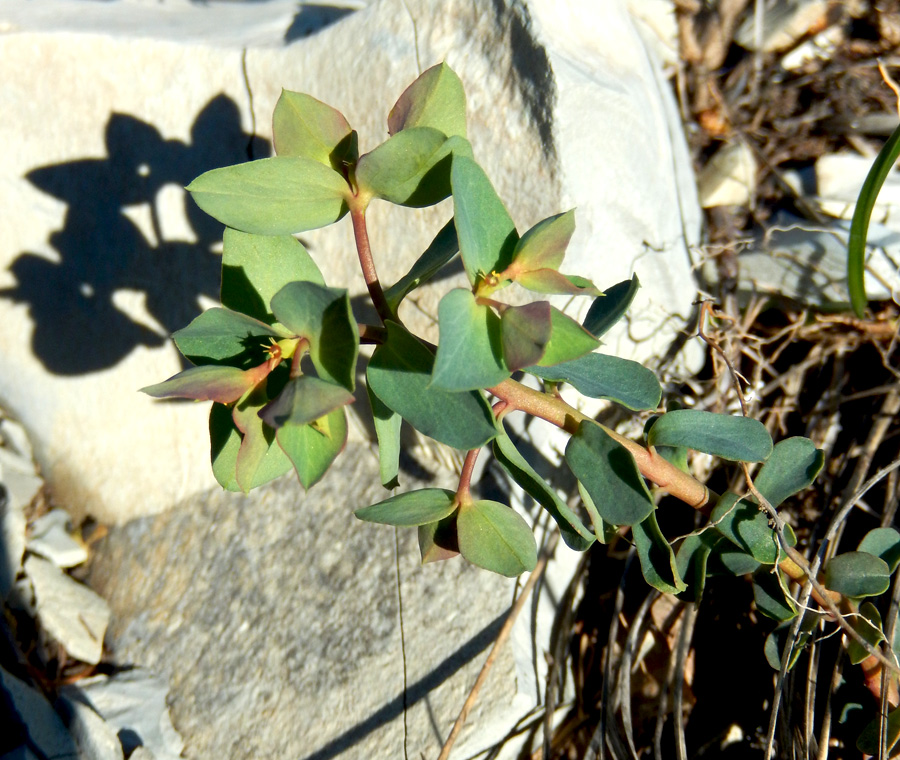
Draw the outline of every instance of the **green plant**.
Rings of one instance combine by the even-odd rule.
[[[636,362],[595,352],[603,334],[625,314],[639,286],[636,277],[601,291],[587,279],[559,272],[576,222],[572,211],[544,219],[521,236],[466,140],[465,96],[459,78],[443,63],[426,71],[401,96],[388,116],[389,140],[359,156],[356,135],[340,112],[306,95],[284,91],[274,113],[275,157],[207,172],[187,187],[200,207],[225,225],[220,308],[211,308],[173,336],[180,351],[196,366],[144,391],[152,396],[211,400],[210,427],[213,472],[224,489],[247,491],[294,469],[305,489],[315,485],[339,454],[347,437],[346,406],[356,398],[360,342],[376,346],[365,364],[365,387],[378,439],[382,482],[388,489],[398,485],[401,421],[443,444],[467,452],[456,491],[430,488],[397,495],[355,510],[361,520],[417,528],[424,562],[460,555],[480,567],[512,577],[535,568],[537,549],[530,526],[509,506],[475,496],[470,483],[477,456],[487,445],[510,477],[554,518],[567,545],[582,552],[614,531],[630,530],[645,579],[655,589],[699,602],[712,556],[743,574],[753,573],[758,610],[782,623],[800,618],[789,584],[810,582],[813,596],[851,633],[873,674],[894,666],[873,646],[879,621],[859,599],[884,592],[900,551],[900,535],[891,530],[866,539],[859,551],[836,557],[825,567],[823,587],[794,548],[797,539],[775,510],[790,497],[811,485],[823,466],[823,455],[808,438],[790,438],[774,445],[767,428],[752,418],[685,409],[661,412],[661,387],[654,373]],[[373,200],[422,208],[451,196],[454,215],[404,277],[384,290],[368,240],[366,210]],[[336,222],[350,214],[360,263],[379,324],[357,324],[346,290],[330,286],[294,234]],[[535,471],[507,431],[506,417],[520,411],[569,433],[564,461],[577,479],[587,522]],[[398,314],[402,300],[446,266],[459,254],[469,285],[449,291],[439,303],[437,347],[411,333]],[[560,385],[636,412],[653,412],[642,442],[631,441],[583,414],[560,397]],[[690,449],[735,462],[744,470],[748,493],[715,494],[689,472]],[[653,487],[667,491],[707,517],[705,526],[686,537],[670,539],[659,529]],[[517,306],[501,300],[512,285],[541,295],[558,294],[594,299],[581,325],[543,299]],[[515,378],[521,373],[540,380],[543,390],[532,389]]]

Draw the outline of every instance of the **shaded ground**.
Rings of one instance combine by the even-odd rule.
[[[897,350],[897,304],[872,302],[865,321],[757,300],[739,305],[735,296],[738,241],[783,209],[814,222],[824,218],[817,207],[791,189],[784,172],[811,167],[817,157],[843,149],[874,155],[897,124],[897,100],[878,68],[879,59],[893,73],[900,62],[900,2],[821,3],[792,43],[757,55],[732,41],[742,25],[753,19],[753,3],[721,1],[711,9],[680,0],[680,43],[684,69],[675,80],[698,173],[721,146],[742,138],[751,147],[759,165],[755,192],[745,206],[708,209],[707,243],[719,270],[716,314],[705,327],[739,372],[751,415],[765,423],[776,441],[794,435],[809,436],[826,454],[826,465],[815,487],[784,504],[783,517],[795,527],[803,554],[813,557],[830,529],[834,534],[828,553],[853,551],[867,530],[894,525],[898,501],[898,470],[882,477],[849,512],[841,513],[861,485],[900,457],[900,354]],[[762,757],[777,694],[776,757],[859,758],[855,742],[862,728],[878,714],[878,704],[864,687],[861,669],[848,663],[835,623],[821,626],[780,689],[762,649],[775,623],[756,611],[750,579],[718,568],[698,606],[648,592],[626,537],[610,547],[594,547],[584,571],[584,594],[571,632],[569,649],[578,695],[546,758],[635,757]],[[740,412],[732,376],[720,355],[711,349],[702,376],[668,388],[664,404],[680,403],[716,411]],[[690,532],[699,524],[683,503],[662,501],[659,512],[662,530],[669,538]],[[738,469],[720,462],[711,464],[709,486],[720,492],[743,487]],[[813,39],[821,42],[820,56],[789,72],[784,69],[785,58]],[[890,592],[875,600],[888,628],[898,613]]]

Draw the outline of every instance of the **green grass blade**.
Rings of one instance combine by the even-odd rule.
[[[869,172],[860,192],[852,219],[848,245],[848,287],[852,307],[857,317],[863,318],[867,301],[864,286],[864,268],[865,248],[869,223],[878,194],[900,153],[900,125],[898,125],[879,153]]]

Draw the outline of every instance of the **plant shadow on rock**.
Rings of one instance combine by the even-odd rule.
[[[268,153],[269,143],[243,132],[236,103],[225,95],[218,95],[203,108],[192,124],[190,142],[164,138],[156,127],[130,115],[114,113],[105,125],[106,158],[86,158],[34,169],[25,176],[36,188],[68,204],[62,228],[50,234],[49,243],[59,254],[58,262],[32,252],[22,252],[9,267],[18,285],[0,291],[0,297],[28,305],[33,324],[32,351],[50,373],[67,376],[86,374],[114,366],[139,346],[162,347],[171,333],[201,313],[200,295],[218,300],[220,257],[211,247],[221,240],[222,226],[200,211],[185,192],[184,214],[191,233],[175,240],[165,236],[166,219],[161,218],[160,193],[168,184],[182,188],[203,171]],[[155,325],[144,324],[126,313],[116,295],[132,296],[137,292]],[[153,235],[146,235],[126,212],[148,209]]]

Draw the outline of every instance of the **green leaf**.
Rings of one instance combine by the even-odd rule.
[[[601,337],[622,318],[629,308],[640,286],[637,274],[630,279],[619,283],[604,291],[604,297],[595,299],[590,308],[582,325],[597,338]]]
[[[470,281],[474,285],[481,276],[505,270],[511,261],[518,238],[515,226],[505,207],[482,169],[474,160],[464,157],[456,157],[452,163],[451,182],[454,204],[454,219],[463,263]]]
[[[265,425],[258,413],[269,400],[264,387],[259,387],[235,405],[232,414],[235,425],[242,434],[242,439],[236,462],[236,482],[244,493],[283,475],[290,470],[290,461],[275,440],[275,430]]]
[[[332,107],[306,94],[283,90],[273,113],[273,134],[276,153],[280,156],[292,156],[309,158],[340,172],[343,160],[347,157],[347,148],[351,138],[351,128],[344,115]],[[356,157],[350,156],[351,161]]]
[[[230,408],[221,404],[214,403],[210,409],[209,427],[211,446],[211,462],[214,475],[218,483],[226,490],[237,492],[241,490],[236,478],[236,464],[242,438],[240,433],[235,426]]]
[[[515,577],[524,572],[533,570],[537,561],[537,548],[531,528],[512,508],[497,502],[484,500],[461,505],[457,517],[457,530],[460,553],[472,564],[508,577]]]
[[[407,274],[385,292],[386,299],[393,312],[396,313],[400,303],[410,292],[428,281],[457,255],[459,248],[454,221],[452,218],[440,231],[423,254],[417,260]]]
[[[271,427],[277,429],[287,425],[303,425],[311,423],[332,411],[353,402],[355,398],[343,387],[313,376],[303,376],[289,380],[280,394],[260,410],[260,417]]]
[[[850,625],[862,638],[876,649],[881,642],[886,640],[883,630],[883,626],[881,616],[877,608],[870,602],[865,602],[860,606],[858,615],[849,615],[844,618]],[[853,638],[848,637],[847,650],[850,661],[855,665],[861,663],[870,656],[866,649]]]
[[[868,553],[880,558],[888,565],[890,573],[894,572],[900,562],[900,534],[893,528],[888,527],[873,529],[867,533],[858,546],[858,551]]]
[[[774,448],[771,437],[763,424],[751,418],[693,410],[675,410],[662,415],[649,431],[648,442],[650,446],[664,445],[683,446],[733,461],[756,462],[766,461]]]
[[[601,517],[593,500],[583,485],[580,481],[577,484],[577,489],[583,505],[591,520],[595,537],[598,542],[604,545],[610,544],[618,535],[618,528],[607,522]]]
[[[794,622],[787,622],[780,625],[767,637],[764,647],[764,651],[767,661],[773,669],[780,670],[784,650]],[[803,616],[798,637],[791,650],[788,660],[788,671],[792,669],[810,638],[811,633],[819,623],[820,617],[817,613],[806,612]]]
[[[879,715],[869,722],[860,735],[856,743],[857,749],[864,755],[876,757],[880,756],[881,715]],[[884,757],[894,757],[892,752],[900,737],[900,707],[888,711],[886,731],[886,749],[888,754]]]
[[[885,561],[866,552],[849,552],[832,557],[824,566],[824,585],[829,589],[849,597],[878,596],[888,589],[890,578],[890,569]]]
[[[405,527],[413,527],[436,522],[447,517],[456,511],[457,506],[454,492],[445,489],[428,488],[397,495],[373,505],[354,511],[356,518],[364,521]]]
[[[443,297],[438,307],[438,317],[440,338],[432,376],[432,386],[445,391],[464,391],[492,387],[510,376],[510,370],[505,367],[502,356],[501,319],[487,306],[477,304],[475,297],[469,289],[453,289]]]
[[[372,411],[375,430],[378,443],[378,448],[381,482],[384,487],[390,489],[397,487],[399,483],[399,460],[401,444],[400,438],[402,419],[400,415],[394,412],[378,398],[367,383],[367,391]]]
[[[308,490],[323,477],[345,445],[348,432],[345,409],[339,408],[310,425],[287,425],[278,429],[276,433],[278,444],[285,453],[293,466],[303,487]]]
[[[552,332],[551,309],[549,302],[542,301],[516,307],[510,307],[504,310],[501,317],[501,330],[504,360],[512,372],[534,364],[540,360],[544,353]]]
[[[442,62],[423,72],[404,92],[393,107],[388,117],[388,128],[391,135],[412,127],[433,127],[448,136],[457,135],[466,138],[466,100],[462,82],[449,66]]]
[[[526,371],[546,380],[569,383],[580,393],[586,396],[611,400],[635,411],[657,409],[661,398],[661,387],[655,374],[637,362],[613,356],[595,353],[589,353],[575,360],[548,367],[527,367]]]
[[[596,288],[590,280],[572,275],[565,275],[552,269],[545,268],[518,273],[512,279],[521,286],[533,292],[544,294],[592,295],[597,296],[601,295],[600,291]]]
[[[883,146],[872,166],[861,189],[853,214],[848,242],[848,288],[853,309],[857,317],[863,319],[867,302],[864,280],[865,249],[869,224],[878,194],[900,154],[900,126],[898,126]]]
[[[575,551],[585,551],[595,540],[595,536],[550,486],[539,475],[518,450],[506,432],[502,431],[492,442],[493,451],[496,458],[517,484],[550,514],[559,526],[561,536],[567,545]]]
[[[554,307],[551,307],[551,336],[544,353],[537,365],[547,367],[574,360],[592,351],[601,344],[577,322]]]
[[[189,368],[161,383],[141,388],[140,391],[156,398],[186,398],[200,401],[211,400],[224,404],[232,403],[240,398],[248,391],[264,380],[269,371],[265,363],[247,370],[242,370],[232,366],[210,365]]]
[[[287,283],[295,281],[309,281],[325,286],[322,274],[302,244],[290,235],[271,236],[251,234],[225,228],[222,262],[221,300],[224,306],[269,324],[275,321],[269,305],[272,297]]]
[[[451,166],[454,154],[471,157],[471,146],[462,138],[457,137],[448,139],[443,133],[428,127],[416,127],[397,133],[372,151],[359,159],[355,177],[361,191],[399,205],[418,208],[435,204],[449,196]]]
[[[347,290],[330,288],[310,282],[293,282],[284,286],[271,300],[272,310],[279,322],[299,336],[306,338],[309,342],[310,357],[316,370],[322,378],[334,382],[352,392],[355,386],[355,373],[359,347],[359,331],[351,310]]]
[[[792,437],[779,442],[774,448],[773,452],[754,479],[754,486],[775,508],[788,498],[811,485],[824,465],[824,452],[817,449],[810,439],[799,437]]]
[[[738,550],[732,542],[722,539],[711,556],[721,567],[725,571],[736,576],[740,576],[753,573],[762,566],[751,554]]]
[[[755,573],[753,580],[753,589],[754,597],[758,610],[768,617],[781,622],[793,619],[798,613],[797,606],[786,592],[785,587],[786,582],[781,571],[776,568],[774,572],[768,567]]]
[[[713,510],[710,519],[718,531],[745,552],[750,554],[756,561],[770,566],[783,559],[783,553],[779,551],[778,537],[774,528],[770,527],[767,515],[760,510],[759,506],[731,492],[726,492],[719,500]],[[790,546],[796,545],[796,538],[790,526],[786,526],[785,536]]]
[[[266,324],[243,314],[218,307],[213,307],[203,312],[184,328],[175,332],[172,337],[182,354],[195,364],[226,364],[245,369],[253,363],[257,365],[265,360],[265,347],[270,345],[269,338],[285,337]]]
[[[455,512],[440,521],[419,526],[418,531],[418,540],[422,562],[423,564],[450,559],[459,554],[459,549],[456,525],[457,514]]]
[[[283,157],[279,156],[208,171],[195,180],[186,188],[201,209],[225,225],[245,232],[266,235],[286,235],[326,226],[340,219],[347,211],[346,201],[351,192],[348,184],[340,174],[316,161],[305,157]]]
[[[517,274],[541,269],[558,270],[564,259],[567,247],[575,230],[575,222],[574,209],[570,211],[544,219],[526,232],[517,243],[513,256],[513,261],[507,272],[509,279],[515,279]]]
[[[570,438],[564,455],[570,468],[590,496],[603,520],[613,525],[635,525],[646,519],[654,511],[654,504],[631,453],[605,433],[599,426],[590,421],[583,421],[579,426],[577,433]]]
[[[389,321],[386,325],[388,337],[385,343],[376,348],[367,368],[368,382],[373,392],[391,409],[399,414],[423,434],[457,449],[468,450],[482,446],[498,433],[489,404],[482,395],[474,391],[458,393],[441,390],[430,385],[434,357],[424,345],[399,325]]]
[[[707,573],[707,563],[712,551],[722,539],[720,535],[707,529],[701,533],[690,535],[683,540],[677,551],[675,561],[678,575],[685,580],[686,588],[680,593],[679,598],[685,601],[699,603],[702,599]]]
[[[659,528],[654,510],[642,522],[632,525],[632,532],[643,575],[648,584],[662,592],[676,594],[686,590],[687,586],[679,573],[674,554],[671,547]]]

